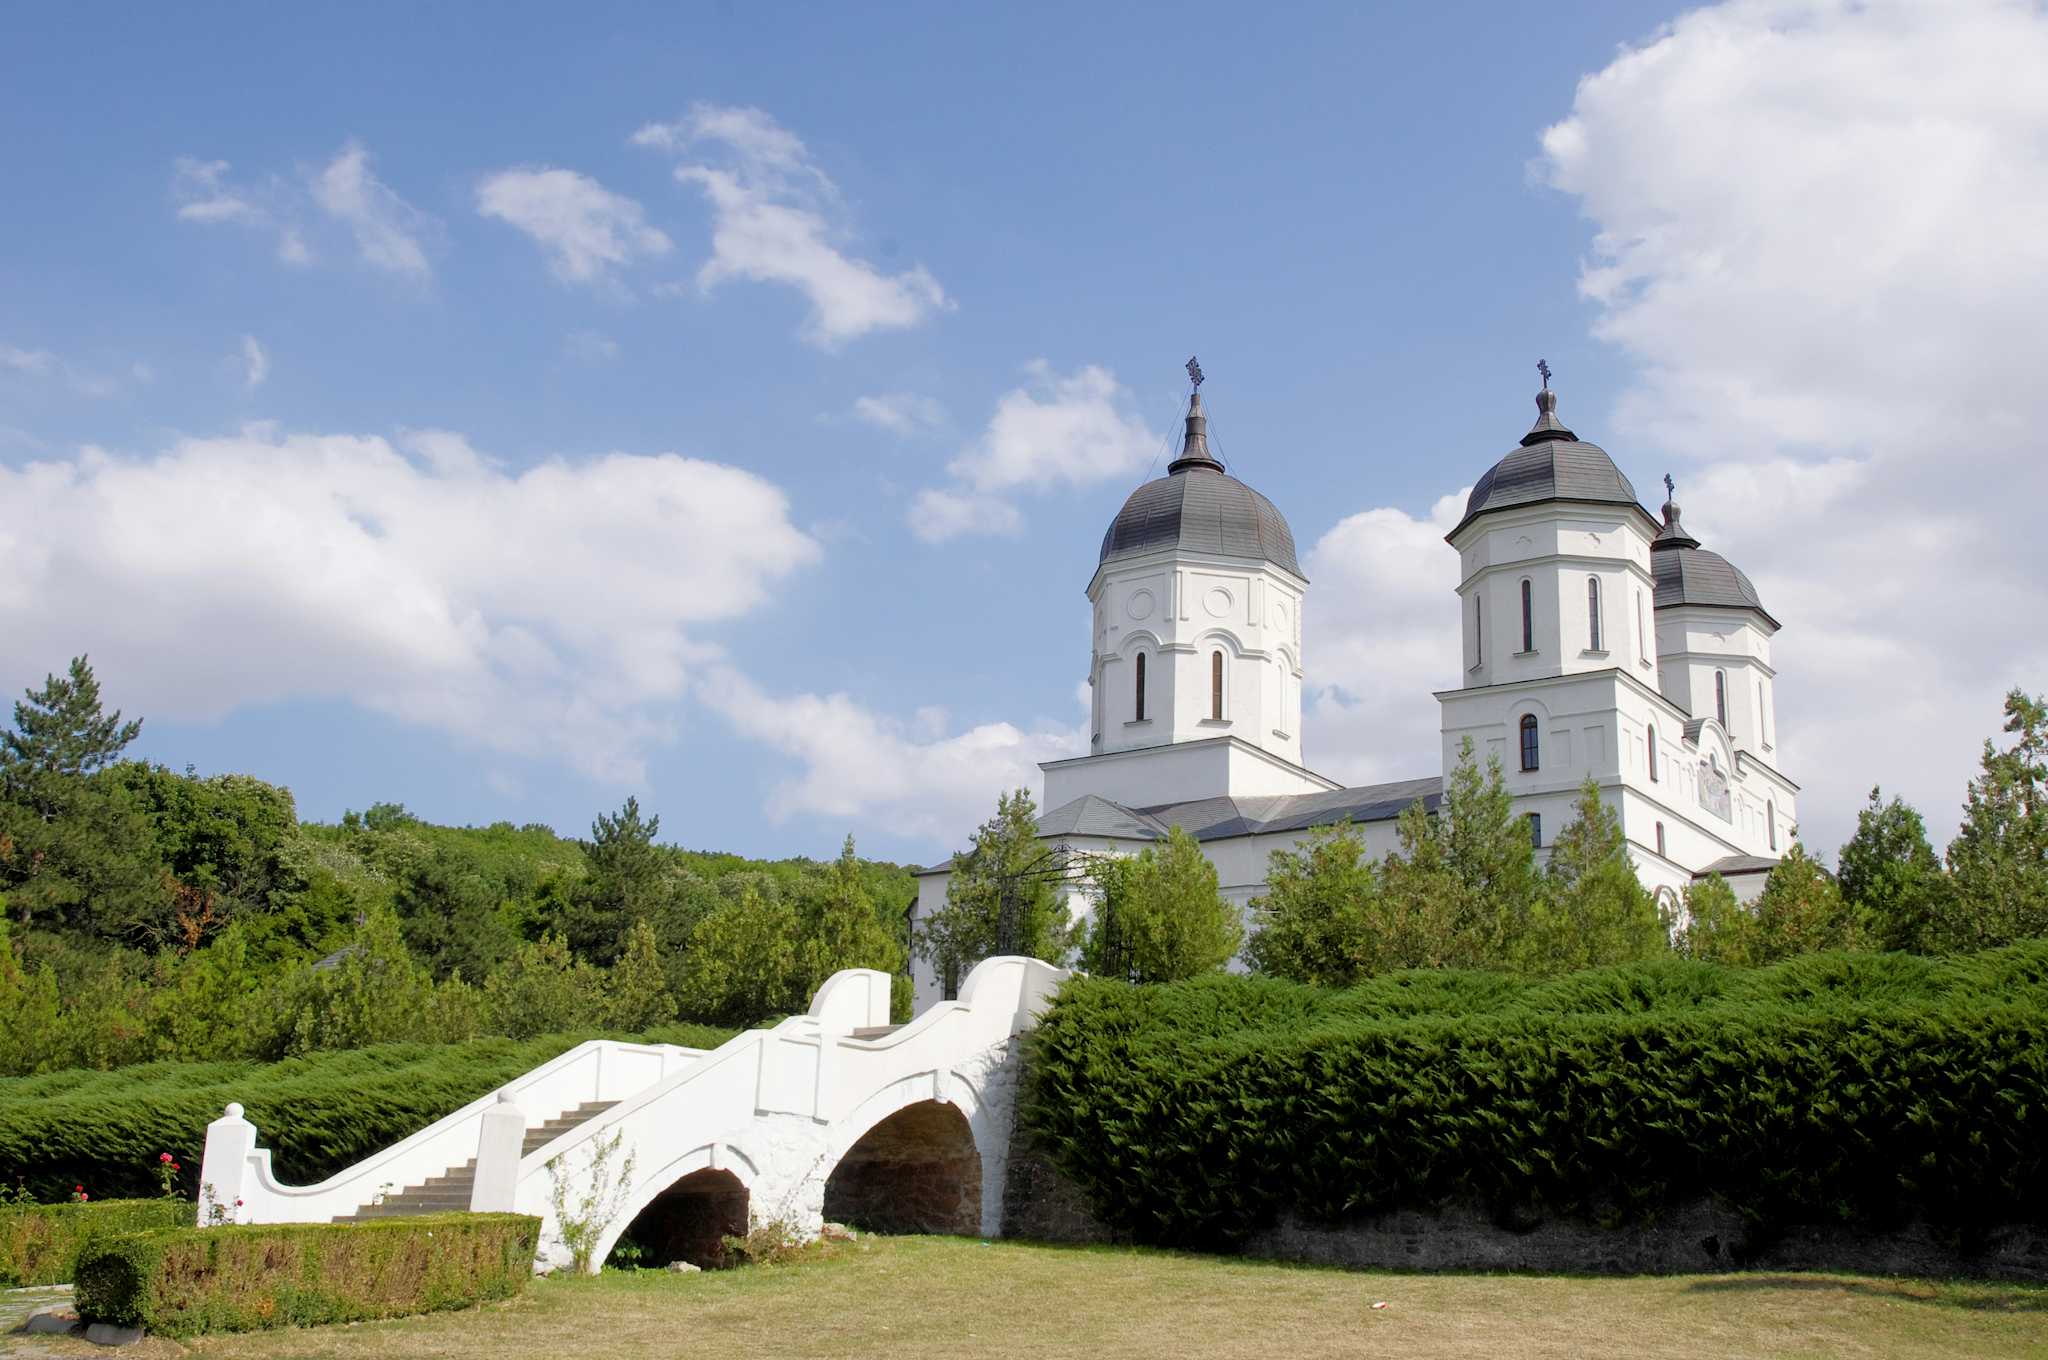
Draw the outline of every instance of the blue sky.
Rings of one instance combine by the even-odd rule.
[[[1849,671],[1882,628],[1849,627],[1794,527],[1752,513],[1758,501],[1852,504],[1886,484],[1884,431],[1828,418],[1890,388],[1854,270],[1798,310],[1843,309],[1784,354],[1742,338],[1789,328],[1757,301],[1784,295],[1782,236],[1891,280],[1904,253],[1802,195],[1801,156],[1856,163],[1832,129],[1893,118],[1921,126],[1941,89],[1874,112],[1785,46],[1906,61],[1929,23],[1984,63],[2038,38],[2037,6],[1959,5],[1952,18],[1785,3],[1693,12],[1642,5],[1297,7],[1248,19],[1243,7],[811,8],[16,8],[0,23],[0,485],[36,512],[0,543],[0,683],[15,691],[87,649],[115,702],[148,716],[143,754],[287,783],[310,818],[393,799],[437,820],[541,820],[573,833],[635,791],[682,843],[762,854],[826,853],[851,829],[869,854],[931,859],[984,813],[997,785],[1072,742],[1087,654],[1085,586],[1101,530],[1175,425],[1191,351],[1230,466],[1282,506],[1311,562],[1309,763],[1358,779],[1430,772],[1435,688],[1453,680],[1452,568],[1431,515],[1527,428],[1536,358],[1549,359],[1573,426],[1612,451],[1648,502],[1667,468],[1782,618],[1780,705],[1789,763],[1829,767],[1802,811],[1827,850],[1871,781],[1905,785],[1942,822],[2007,683],[2040,685],[2039,650],[1923,643],[1947,667],[1919,699],[1951,751],[1890,764],[1853,742],[1826,659]],[[2039,110],[1978,108],[1963,70],[1940,122],[2024,149]],[[1981,312],[1930,325],[1965,351],[1931,364],[1965,404]],[[1980,537],[1961,523],[1919,551],[1954,566]],[[90,582],[50,567],[102,537]],[[1764,74],[1728,75],[1727,44],[1754,44]],[[1979,246],[2028,265],[2019,236]]]

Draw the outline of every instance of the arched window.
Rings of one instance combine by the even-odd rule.
[[[1530,580],[1524,579],[1520,585],[1522,632],[1522,652],[1533,652],[1533,610],[1532,587]]]
[[[1767,815],[1768,841],[1770,850],[1774,852],[1778,849],[1774,800],[1767,800]]]
[[[1596,576],[1588,576],[1589,650],[1597,652],[1603,649],[1600,582]]]
[[[1726,684],[1725,671],[1717,670],[1715,674],[1715,698],[1717,719],[1725,730],[1728,722]]]
[[[1532,848],[1540,850],[1542,843],[1541,816],[1537,813],[1528,813],[1525,817],[1528,826]]]
[[[1659,776],[1658,750],[1656,729],[1651,724],[1647,731],[1646,743],[1648,776],[1652,782],[1658,782]]]
[[[1655,836],[1656,852],[1660,857],[1666,855],[1666,842],[1665,825],[1660,821],[1655,824]]]
[[[1146,721],[1146,687],[1147,657],[1141,651],[1135,658],[1135,721]]]
[[[1769,725],[1765,705],[1764,684],[1760,679],[1757,683],[1757,723],[1759,737],[1765,747],[1771,746]]]
[[[1520,721],[1519,729],[1520,735],[1521,767],[1522,771],[1534,771],[1540,768],[1539,751],[1538,724],[1535,715],[1525,715]]]
[[[1474,667],[1483,664],[1483,632],[1482,599],[1476,592],[1474,598]]]
[[[1651,658],[1647,645],[1644,620],[1642,591],[1638,590],[1635,594],[1638,629],[1638,641],[1640,658],[1646,662]]]
[[[1211,720],[1221,722],[1224,718],[1224,653],[1220,650],[1212,651],[1211,670],[1212,693],[1211,698]]]

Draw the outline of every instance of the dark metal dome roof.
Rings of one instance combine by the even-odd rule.
[[[1655,582],[1655,607],[1659,609],[1684,605],[1755,610],[1775,629],[1780,626],[1763,606],[1758,592],[1745,574],[1719,554],[1703,548],[1682,528],[1679,506],[1669,501],[1663,506],[1664,524],[1652,544],[1652,570]]]
[[[1182,453],[1169,466],[1168,475],[1144,484],[1131,493],[1103,537],[1100,564],[1169,548],[1181,548],[1192,552],[1261,559],[1302,577],[1291,528],[1271,500],[1226,473],[1207,446],[1205,421],[1198,393],[1191,401]]]
[[[1556,393],[1546,388],[1536,396],[1540,417],[1518,446],[1502,458],[1475,484],[1464,515],[1453,536],[1480,513],[1558,500],[1635,505],[1639,503],[1632,485],[1601,447],[1581,440],[1556,417]]]

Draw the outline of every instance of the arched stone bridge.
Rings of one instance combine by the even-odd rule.
[[[998,1234],[1017,1079],[1013,1038],[1031,1025],[1065,972],[1034,959],[999,956],[976,966],[955,1001],[938,1004],[901,1028],[888,1025],[890,977],[874,970],[843,970],[821,986],[807,1014],[737,1036],[713,1051],[599,1041],[583,1044],[393,1146],[314,1186],[278,1184],[255,1128],[234,1104],[208,1128],[198,1221],[313,1222],[419,1212],[512,1210],[543,1218],[540,1269],[569,1264],[554,1206],[558,1180],[574,1206],[593,1189],[593,1168],[606,1150],[613,1212],[592,1258],[599,1264],[625,1239],[645,1262],[712,1259],[722,1236],[779,1221],[799,1236],[815,1235],[828,1219],[876,1230]]]

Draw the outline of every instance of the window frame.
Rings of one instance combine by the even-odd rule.
[[[1134,665],[1134,722],[1147,722],[1147,653],[1140,651],[1136,655]]]
[[[1656,729],[1653,723],[1647,725],[1646,740],[1646,748],[1648,775],[1650,782],[1655,783],[1661,782]]]
[[[1223,649],[1219,647],[1212,650],[1211,659],[1211,702],[1210,721],[1215,722],[1226,722],[1225,696],[1224,692],[1226,668]]]
[[[1725,669],[1716,668],[1715,673],[1715,697],[1717,721],[1724,730],[1728,730],[1728,716],[1726,674]]]
[[[1589,650],[1597,653],[1603,651],[1603,629],[1601,611],[1601,593],[1600,580],[1597,575],[1588,575],[1589,639]]]
[[[1521,767],[1521,772],[1534,772],[1540,770],[1540,737],[1538,720],[1534,714],[1526,714],[1519,720],[1518,727]]]
[[[1522,654],[1534,653],[1533,610],[1533,586],[1531,578],[1521,578],[1520,591],[1522,618]]]

